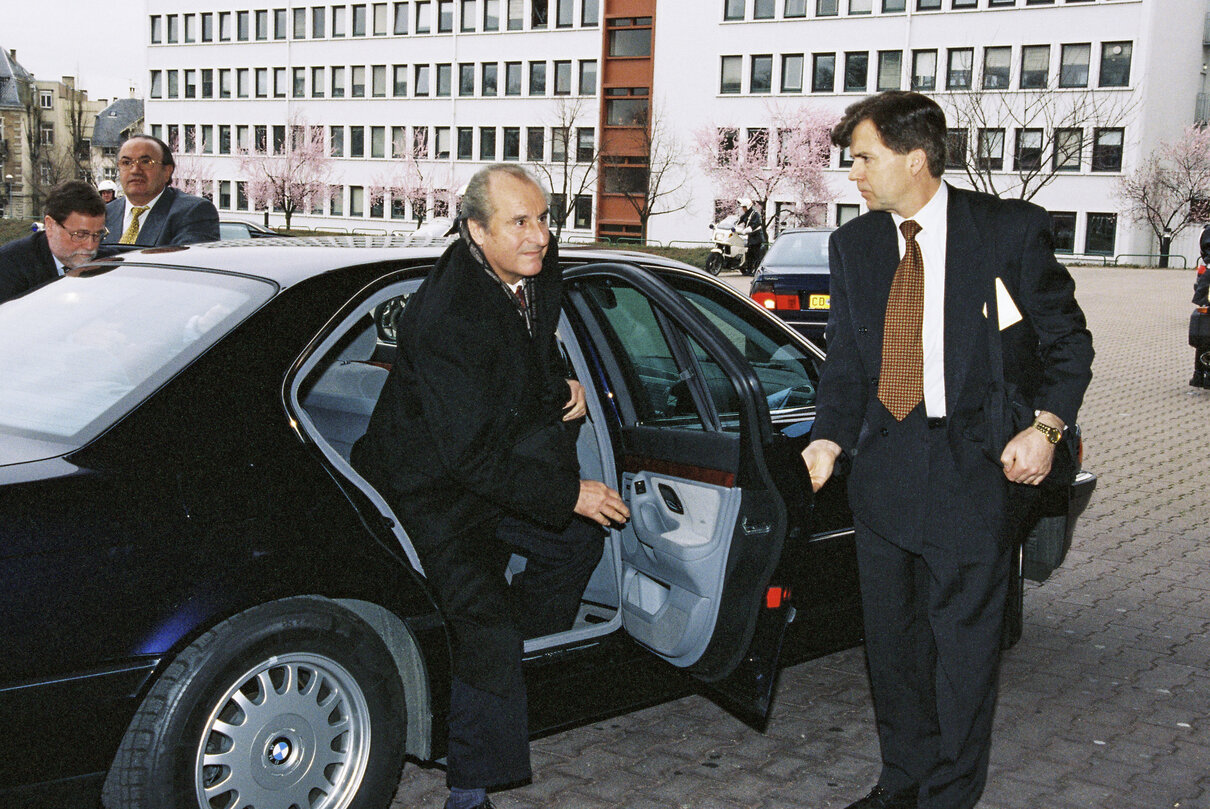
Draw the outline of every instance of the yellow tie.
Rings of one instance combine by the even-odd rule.
[[[119,242],[121,244],[135,244],[140,228],[140,216],[149,209],[149,206],[132,206],[132,212],[133,216],[130,225],[123,234]]]

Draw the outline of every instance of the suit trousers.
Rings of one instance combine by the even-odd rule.
[[[458,788],[499,787],[523,782],[530,777],[527,697],[521,666],[524,639],[572,628],[583,592],[603,552],[604,529],[577,515],[562,532],[509,516],[485,521],[434,547],[416,546],[452,637],[453,676],[450,700],[447,783]],[[509,585],[504,574],[512,552],[526,557],[526,570]]]
[[[900,427],[910,433],[903,438],[927,457],[927,475],[917,483],[924,506],[915,525],[908,520],[896,536],[883,536],[856,519],[856,541],[870,679],[883,765],[878,784],[891,791],[918,788],[920,809],[968,809],[977,803],[986,783],[1010,558],[1006,541],[991,527],[1002,521],[973,511],[971,501],[962,495],[963,477],[956,465],[944,429],[929,429],[919,407]],[[901,480],[890,485],[913,485]]]

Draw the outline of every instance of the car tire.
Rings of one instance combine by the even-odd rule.
[[[247,610],[215,626],[179,653],[151,688],[127,730],[104,785],[103,804],[110,809],[208,809],[213,805],[246,807],[299,806],[308,809],[385,809],[396,791],[404,759],[406,718],[404,691],[390,653],[376,633],[357,616],[327,599],[307,596],[284,599]]]

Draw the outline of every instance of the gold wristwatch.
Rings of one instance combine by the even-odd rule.
[[[1036,420],[1031,425],[1036,429],[1041,432],[1052,445],[1057,445],[1061,440],[1063,431],[1060,429]]]

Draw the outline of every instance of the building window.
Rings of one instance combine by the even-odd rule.
[[[496,127],[480,127],[479,131],[480,143],[479,158],[484,161],[496,161]]]
[[[1111,255],[1115,254],[1116,226],[1117,214],[1111,213],[1088,213],[1087,218],[1085,253],[1091,255]]]
[[[218,154],[231,154],[232,150],[231,125],[219,125],[218,130]]]
[[[1094,138],[1091,171],[1116,172],[1122,170],[1122,161],[1124,132],[1123,128],[1096,128],[1094,132]]]
[[[912,82],[911,90],[916,91],[932,91],[936,89],[937,50],[914,50],[913,55]]]
[[[311,34],[312,38],[324,38],[326,35],[326,8],[322,7],[313,7],[311,10]]]
[[[867,15],[872,13],[872,0],[849,0],[848,9],[849,16]]]
[[[232,16],[231,12],[220,12],[218,16],[219,28],[219,41],[230,41],[232,38]]]
[[[753,19],[773,19],[775,15],[775,0],[754,0],[753,13]]]
[[[567,144],[569,131],[567,127],[551,127],[551,161],[554,163],[564,163],[567,159]]]
[[[579,64],[579,94],[583,96],[591,96],[596,94],[597,74],[597,60],[581,60]]]
[[[720,94],[739,94],[742,90],[742,56],[721,56]]]
[[[459,65],[459,86],[458,95],[464,97],[469,96],[473,96],[475,91],[475,64],[471,63],[463,63]]]
[[[769,162],[769,133],[767,128],[749,128],[747,132],[747,145],[746,162],[758,166],[767,166]]]
[[[1045,89],[1048,85],[1050,47],[1046,45],[1022,47],[1021,72],[1019,84],[1021,89]]]
[[[526,160],[536,162],[544,160],[544,129],[541,127],[528,127],[526,133]]]
[[[257,68],[255,71],[255,94],[257,98],[266,98],[269,94],[269,72],[267,68]]]
[[[503,127],[502,136],[502,146],[503,150],[502,157],[504,161],[520,161],[520,127]]]
[[[214,13],[204,13],[200,15],[201,25],[201,42],[212,42],[214,39]]]
[[[385,145],[386,130],[384,126],[375,126],[371,128],[371,158],[386,158],[386,143]]]
[[[367,9],[365,5],[354,5],[352,8],[352,22],[351,35],[357,37],[364,37],[367,33]]]
[[[232,189],[232,182],[228,180],[224,180],[219,182],[219,193],[218,208],[225,210],[230,210],[232,201],[231,193]]]
[[[946,169],[963,169],[967,166],[968,142],[968,131],[964,128],[952,128],[947,130],[946,141]]]
[[[274,39],[279,40],[287,40],[289,33],[289,17],[286,9],[274,9]]]
[[[642,126],[646,124],[648,111],[648,99],[633,96],[645,96],[648,88],[610,88],[608,95],[614,96],[606,99],[605,114],[606,124],[610,126]]]
[[[522,93],[522,62],[505,62],[505,96],[520,96]]]
[[[755,55],[751,57],[750,93],[769,93],[772,89],[772,55]]]
[[[463,32],[472,32],[476,30],[477,14],[476,4],[477,0],[462,0],[460,11],[460,30]]]
[[[407,85],[408,71],[406,65],[393,65],[393,85],[392,94],[396,97],[403,97],[407,95]]]
[[[438,33],[452,33],[454,26],[454,4],[453,0],[438,0],[437,15]]]
[[[838,0],[816,0],[815,17],[823,17],[838,16]]]
[[[292,32],[293,39],[306,39],[306,9],[301,7],[293,9],[292,16],[293,21]],[[209,41],[206,37],[206,18],[208,15],[203,14],[203,41]]]
[[[345,97],[345,92],[346,68],[335,66],[331,68],[331,98],[341,98]]]
[[[351,76],[350,97],[357,98],[361,98],[365,97],[366,84],[365,82],[365,66],[353,66],[351,69]]]
[[[803,87],[802,79],[804,60],[802,54],[782,55],[781,78],[781,93],[800,93]]]
[[[818,53],[813,55],[812,92],[821,93],[829,93],[834,91],[835,81],[835,53]]]
[[[724,5],[724,21],[744,20],[745,16],[745,0],[725,0]]]
[[[554,61],[554,95],[570,95],[572,88],[572,73],[570,61]]]
[[[162,41],[162,18],[158,15],[152,15],[150,18],[150,44],[160,44]]]
[[[349,157],[354,158],[363,158],[365,155],[365,128],[362,126],[349,126]]]
[[[427,0],[418,0],[415,4],[415,11],[416,15],[415,20],[414,33],[419,34],[427,34],[431,32],[431,3]]]
[[[984,58],[982,80],[982,89],[1008,89],[1010,85],[1011,57],[1011,47],[988,47],[984,49]]]
[[[274,83],[273,94],[275,98],[285,98],[287,94],[288,85],[286,68],[273,68],[273,77]]]
[[[903,13],[906,9],[906,0],[883,0],[882,7],[882,13],[886,14],[893,13]]]
[[[405,2],[396,2],[393,7],[393,33],[396,35],[407,35],[409,28],[409,5]]]
[[[836,223],[838,227],[856,218],[860,215],[860,206],[855,204],[836,204]]]
[[[436,65],[436,96],[441,97],[449,97],[452,93],[452,65],[448,63]]]
[[[785,18],[801,18],[806,16],[807,4],[806,0],[785,0],[783,14]]]
[[[348,15],[346,6],[336,6],[332,8],[332,14],[331,37],[345,37],[348,33]]]
[[[48,146],[54,146],[54,126],[53,122],[44,122],[40,124],[39,141],[41,145]]]
[[[1061,128],[1055,130],[1054,144],[1053,167],[1055,171],[1080,171],[1083,131],[1079,128]]]
[[[847,52],[845,56],[845,64],[844,87],[845,92],[865,92],[868,84],[868,52]]]
[[[497,95],[498,64],[494,63],[484,63],[482,67],[481,93],[484,97]]]
[[[457,159],[468,161],[473,159],[473,127],[457,127]]]
[[[406,157],[407,140],[406,135],[407,130],[405,126],[392,126],[391,133],[391,138],[392,158],[399,159]]]
[[[577,129],[576,162],[581,163],[591,163],[595,156],[595,133],[593,129],[581,127]]]
[[[529,67],[529,95],[534,96],[540,96],[545,95],[546,89],[546,62],[530,62]]]
[[[387,3],[375,3],[372,7],[372,32],[374,36],[384,36],[388,34],[389,26],[389,12]]]
[[[524,26],[524,0],[507,0],[507,30],[522,30]]]
[[[1068,44],[1062,45],[1059,81],[1059,86],[1065,88],[1086,87],[1088,83],[1088,77],[1090,53],[1090,44],[1084,43],[1082,44]]]
[[[313,67],[311,70],[311,96],[314,98],[323,98],[325,94],[324,90],[325,86],[325,67]]]
[[[261,41],[268,40],[269,36],[269,18],[267,10],[257,10],[255,13],[255,36],[256,40]]]
[[[608,20],[608,54],[612,57],[641,57],[650,56],[652,38],[651,17],[641,18],[617,18]]]
[[[376,65],[372,67],[372,93],[373,97],[386,97],[386,65]]]
[[[149,96],[154,99],[161,98],[163,93],[162,80],[162,72],[158,70],[150,71],[150,85]]]
[[[946,90],[966,90],[971,88],[973,71],[973,49],[967,48],[949,49],[946,82]]]
[[[166,42],[170,44],[177,43],[179,38],[178,29],[178,15],[168,15],[166,18]]]
[[[896,90],[901,88],[902,56],[902,51],[880,51],[878,57],[879,61],[878,68],[877,91]]]
[[[1132,42],[1107,42],[1102,44],[1099,78],[1099,87],[1125,87],[1129,85],[1132,50]]]
[[[599,0],[582,0],[581,5],[581,25],[584,27],[597,27],[599,19]]]
[[[484,0],[483,31],[498,31],[500,26],[499,5],[500,0]]]
[[[179,75],[177,70],[166,71],[167,79],[167,98],[179,98]],[[247,70],[244,70],[243,73],[247,74]]]
[[[349,217],[364,217],[364,206],[365,192],[363,186],[349,186]]]
[[[941,9],[941,0],[917,0],[916,7],[916,11],[937,11]]]
[[[232,97],[232,73],[231,69],[220,69],[218,73],[219,81],[219,99],[228,99]]]
[[[577,229],[587,229],[591,228],[592,209],[592,197],[589,195],[578,195],[574,198],[573,217],[573,227]]]
[[[1041,168],[1043,156],[1043,131],[1039,129],[1017,129],[1014,159],[1014,170],[1021,171],[1036,171]]]
[[[1076,218],[1076,212],[1062,212],[1052,211],[1050,214],[1054,253],[1074,253]]]
[[[530,0],[531,7],[530,26],[531,30],[542,30],[547,28],[548,22],[548,0]]]
[[[430,65],[415,65],[415,76],[413,86],[413,94],[418,97],[430,96]]]
[[[248,98],[251,94],[251,71],[246,68],[241,68],[236,70],[236,83],[237,97],[242,98]]]
[[[981,170],[1000,171],[1003,167],[1004,141],[1005,130],[998,128],[982,128],[978,130],[976,167]]]
[[[214,69],[207,68],[201,70],[201,97],[205,99],[213,98],[214,94]]]

